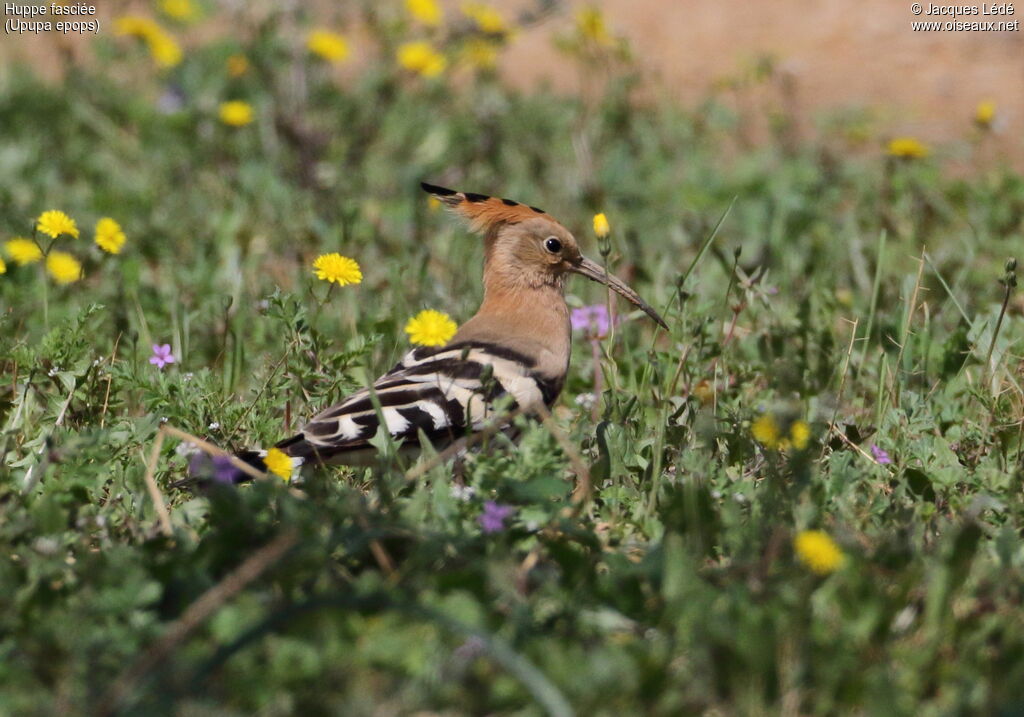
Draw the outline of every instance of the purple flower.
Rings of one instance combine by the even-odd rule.
[[[171,352],[171,348],[169,344],[160,345],[152,344],[153,355],[149,360],[150,363],[157,366],[162,369],[167,364],[173,363],[177,360]]]
[[[165,115],[169,115],[177,113],[183,110],[188,99],[184,91],[180,87],[174,86],[168,86],[157,100],[156,104],[156,108],[158,112]]]
[[[229,457],[224,455],[218,455],[212,457],[213,469],[213,473],[212,477],[219,482],[232,484],[238,482],[242,474],[240,470],[234,466]]]
[[[571,325],[573,330],[582,330],[595,337],[602,337],[608,334],[610,323],[607,306],[603,304],[596,304],[575,309],[571,313]]]
[[[875,460],[880,464],[890,464],[892,461],[889,455],[886,451],[876,444],[871,444],[871,452]]]
[[[487,534],[499,532],[505,529],[504,521],[515,512],[513,506],[501,505],[493,501],[485,501],[483,513],[478,516],[478,521],[483,532]]]
[[[191,460],[189,464],[189,476],[195,478],[210,478],[218,483],[233,484],[240,482],[243,475],[241,470],[234,466],[228,456],[222,455],[210,456],[204,453],[197,453]]]

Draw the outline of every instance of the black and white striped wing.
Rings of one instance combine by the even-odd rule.
[[[391,436],[406,443],[417,443],[421,430],[434,445],[448,443],[485,426],[495,415],[495,403],[503,396],[509,396],[503,406],[528,408],[538,404],[551,405],[561,388],[561,382],[546,381],[535,372],[533,362],[527,357],[507,348],[476,342],[463,342],[439,348],[418,348],[408,352],[393,369],[378,379],[370,389],[364,389],[314,417],[304,428],[301,434],[281,445],[288,453],[324,462],[346,452],[369,447],[369,439],[376,435],[382,420]]]

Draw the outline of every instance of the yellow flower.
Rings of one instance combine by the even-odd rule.
[[[151,55],[158,65],[168,68],[173,67],[180,63],[182,58],[182,52],[179,44],[155,22],[148,18],[133,16],[123,16],[116,19],[114,24],[116,33],[120,35],[136,36],[146,41]]]
[[[833,572],[842,566],[845,561],[845,555],[832,538],[825,531],[813,530],[806,530],[798,533],[794,540],[794,549],[799,560],[812,571],[820,575],[826,575]]]
[[[408,335],[412,343],[424,346],[441,346],[447,343],[457,331],[457,324],[446,314],[432,309],[428,309],[420,312],[408,321],[405,327],[405,331]]]
[[[313,30],[307,37],[307,48],[313,53],[330,62],[341,62],[349,56],[349,46],[344,37],[334,32],[326,30]]]
[[[982,127],[989,127],[994,119],[996,112],[996,106],[994,102],[989,99],[978,104],[975,113],[975,122]]]
[[[596,235],[601,238],[607,237],[610,232],[610,225],[604,213],[599,213],[593,216],[593,228]]]
[[[798,419],[789,424],[787,433],[771,413],[765,413],[755,420],[750,429],[754,438],[768,449],[784,451],[794,448],[801,451],[806,449],[809,444],[811,434],[809,425],[803,419]]]
[[[2,260],[4,259],[0,259],[0,274],[5,274],[7,270],[6,263]]]
[[[247,72],[249,68],[249,62],[245,55],[241,54],[233,54],[226,59],[226,68],[227,72],[230,77],[239,77]]]
[[[182,21],[187,21],[193,19],[197,13],[197,9],[191,0],[161,0],[160,7],[163,13],[172,18]]]
[[[428,206],[429,210],[433,212],[439,210],[442,205],[440,201],[432,195],[428,197]]]
[[[496,66],[498,57],[498,47],[494,42],[477,37],[469,39],[463,47],[462,54],[465,60],[472,66],[482,69],[491,69]]]
[[[435,77],[443,72],[447,64],[446,58],[429,43],[424,41],[417,41],[402,44],[398,48],[396,54],[398,63],[404,68],[410,71],[416,72],[425,77]]]
[[[473,20],[482,32],[490,34],[498,34],[504,32],[506,26],[504,21],[498,11],[486,4],[478,2],[467,2],[462,5],[461,9],[464,15]]]
[[[807,423],[802,420],[795,420],[790,427],[790,434],[789,439],[793,447],[801,451],[806,449],[809,443],[810,435],[810,429]]]
[[[168,35],[162,32],[158,35],[155,35],[149,38],[148,43],[150,53],[157,65],[166,68],[170,68],[179,64],[182,59],[182,50],[176,41]]]
[[[336,253],[331,253],[318,256],[313,265],[315,273],[318,279],[336,283],[342,286],[361,283],[362,279],[362,274],[358,263],[354,260]]]
[[[114,220],[108,217],[103,217],[97,223],[95,229],[95,242],[102,250],[112,254],[119,254],[126,240],[126,237],[120,225]]]
[[[80,262],[73,256],[65,252],[55,250],[50,252],[46,259],[46,269],[56,282],[63,284],[68,284],[77,281],[82,278],[82,270]]]
[[[43,256],[42,250],[37,243],[29,239],[20,237],[16,237],[9,240],[5,243],[5,248],[10,257],[20,266],[26,265],[40,261]]]
[[[42,213],[38,218],[36,228],[40,232],[49,236],[55,238],[63,234],[67,234],[75,238],[79,237],[79,231],[74,220],[62,211],[56,210],[50,210]]]
[[[767,448],[772,449],[780,448],[783,440],[780,429],[772,414],[765,413],[755,420],[751,427],[752,434],[755,439]]]
[[[225,102],[220,105],[219,112],[219,118],[225,124],[235,127],[240,127],[248,124],[253,121],[253,108],[248,102],[234,100]]]
[[[122,16],[115,19],[114,24],[115,32],[119,35],[125,35],[146,38],[159,28],[152,19],[136,16]]]
[[[891,140],[888,145],[887,152],[891,156],[909,159],[926,157],[929,153],[929,147],[917,139],[910,137],[902,137]]]
[[[425,25],[432,27],[438,26],[442,19],[442,12],[436,0],[406,0],[405,4],[408,12],[417,20]]]
[[[269,471],[286,481],[290,480],[293,470],[293,466],[291,458],[278,448],[270,448],[263,459],[264,463]]]
[[[604,16],[598,8],[588,7],[580,10],[576,16],[576,24],[579,34],[585,39],[598,45],[607,46],[612,44],[613,40],[606,27]]]

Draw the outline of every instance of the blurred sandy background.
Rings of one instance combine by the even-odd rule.
[[[867,111],[871,133],[880,139],[907,134],[935,143],[955,143],[944,153],[955,162],[957,143],[970,135],[976,105],[985,100],[995,101],[998,110],[992,132],[993,156],[1004,155],[1024,167],[1024,32],[912,32],[912,19],[937,19],[912,15],[909,0],[775,0],[771,3],[742,0],[607,0],[598,3],[566,2],[544,22],[519,32],[500,61],[508,81],[525,86],[544,81],[570,91],[582,83],[577,71],[554,47],[552,36],[571,27],[574,10],[590,3],[605,11],[610,32],[627,37],[651,90],[695,103],[713,89],[739,76],[769,57],[777,79],[785,84],[789,109],[798,118],[797,135],[804,139],[816,131],[816,120],[832,111]],[[4,35],[0,47],[0,63],[22,55],[46,70],[59,44],[54,37]],[[112,17],[126,8],[124,3],[96,3],[106,33],[112,32]],[[518,0],[492,3],[510,18],[532,4]],[[1024,5],[1007,17],[966,19],[1024,20]],[[320,5],[330,16],[346,3],[324,3]],[[454,16],[458,3],[448,3]]]
[[[908,134],[936,143],[961,140],[970,133],[977,104],[987,100],[996,102],[997,114],[994,130],[998,144],[1013,155],[1019,167],[1024,164],[1024,32],[913,32],[911,26],[912,16],[909,0],[774,0],[768,3],[745,0],[609,0],[601,4],[611,29],[627,35],[640,63],[660,78],[660,89],[694,102],[714,87],[740,75],[763,57],[769,57],[790,87],[803,136],[815,130],[814,118],[832,110],[870,110],[872,129],[882,137]],[[552,76],[558,86],[573,87],[575,76],[557,71],[562,61],[542,31],[523,35],[505,57],[505,67],[532,77]],[[1007,18],[965,18],[970,19],[1024,19],[1023,5]]]

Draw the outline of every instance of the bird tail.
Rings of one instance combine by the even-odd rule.
[[[252,450],[246,450],[236,452],[235,457],[259,471],[264,473],[268,472],[268,467],[264,460],[267,453],[266,451]],[[236,473],[231,475],[231,483],[240,483],[247,482],[252,479],[252,476],[236,466],[231,466],[235,469]]]
[[[170,485],[174,488],[182,488],[198,484],[202,485],[210,483],[239,484],[252,480],[253,476],[236,465],[224,456],[211,456],[204,453],[197,453],[189,463],[189,476]],[[307,442],[302,434],[298,434],[273,446],[291,459],[293,469],[300,467],[315,453],[312,446]],[[268,454],[267,450],[243,450],[236,453],[234,457],[242,461],[260,472],[266,473],[270,470],[265,460]]]

